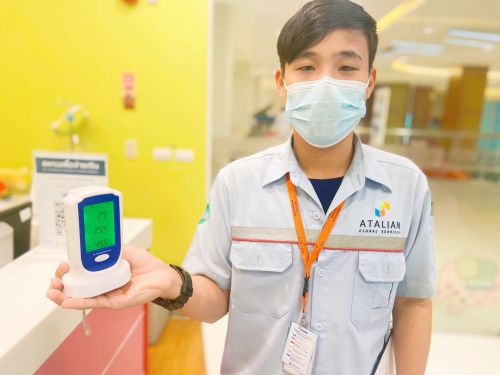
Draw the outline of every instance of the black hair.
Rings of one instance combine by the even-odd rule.
[[[285,24],[280,33],[277,44],[278,55],[283,73],[285,69],[285,64],[290,64],[296,59],[298,55],[306,49],[314,46],[320,42],[329,34],[335,30],[340,29],[345,29],[358,31],[362,32],[367,41],[369,53],[369,72],[371,70],[377,49],[378,44],[377,27],[376,21],[359,5],[347,0],[315,0],[307,3]]]

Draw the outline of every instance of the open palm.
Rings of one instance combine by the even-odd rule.
[[[51,279],[51,285],[46,294],[48,298],[64,308],[81,310],[101,308],[110,309],[122,309],[142,304],[149,302],[162,295],[162,291],[169,290],[171,285],[171,280],[169,277],[171,269],[168,265],[145,250],[129,245],[124,245],[122,251],[122,258],[129,262],[131,270],[131,280],[126,284],[119,288],[99,296],[91,298],[70,298],[64,294],[63,289],[62,276],[69,271],[69,265],[65,262],[61,263],[56,272],[55,278]]]

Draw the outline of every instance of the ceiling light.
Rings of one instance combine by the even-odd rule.
[[[438,44],[424,43],[415,42],[411,41],[393,40],[391,43],[394,52],[403,54],[420,55],[435,57],[440,56],[444,48],[444,46]]]
[[[432,76],[441,77],[449,77],[451,74],[451,70],[446,68],[434,68],[430,67],[418,66],[406,64],[398,60],[394,60],[391,65],[393,69],[402,72],[420,75]]]
[[[499,101],[500,99],[500,87],[487,87],[485,90],[485,99],[491,101]]]
[[[428,0],[406,0],[401,4],[396,7],[384,16],[377,22],[377,26],[378,32],[382,32],[390,26],[396,21],[419,7]]]
[[[474,31],[459,29],[450,29],[449,31],[449,35],[452,36],[457,37],[461,37],[475,39],[480,39],[495,42],[500,42],[500,34]]]
[[[488,79],[491,80],[500,80],[500,71],[488,71],[487,76]]]
[[[443,68],[438,68],[422,66],[410,65],[396,59],[391,62],[391,67],[395,70],[402,72],[420,75],[440,77],[449,77],[453,75],[460,75],[463,67]],[[500,71],[488,71],[487,76],[488,80],[500,80]]]
[[[461,39],[453,38],[446,38],[446,43],[450,45],[461,46],[476,48],[480,48],[485,50],[488,51],[495,49],[495,47],[493,43],[474,40]]]

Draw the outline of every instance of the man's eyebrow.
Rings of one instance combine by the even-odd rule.
[[[344,50],[334,53],[334,56],[339,57],[360,59],[358,60],[363,61],[362,57],[359,54],[353,50]],[[307,59],[308,58],[313,59],[318,57],[318,53],[311,51],[304,51],[299,54],[295,60],[298,60],[303,58]]]
[[[346,58],[354,58],[363,61],[362,57],[356,52],[353,50],[344,50],[333,54],[336,56],[338,56]]]
[[[319,55],[315,52],[311,51],[303,51],[297,56],[296,60],[303,58],[315,58]]]

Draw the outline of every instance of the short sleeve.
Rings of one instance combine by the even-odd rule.
[[[231,264],[229,258],[231,243],[231,231],[229,201],[228,196],[222,181],[222,172],[221,170],[212,187],[209,200],[202,217],[199,222],[193,239],[188,252],[183,263],[183,268],[193,275],[202,275],[212,280],[222,289],[229,290],[231,282]]]
[[[431,197],[429,189],[425,182],[425,187],[421,193],[413,214],[405,249],[406,265],[406,273],[403,280],[399,283],[397,291],[397,296],[416,298],[429,298],[435,295],[435,281],[436,275],[433,233],[434,219],[431,206]]]

